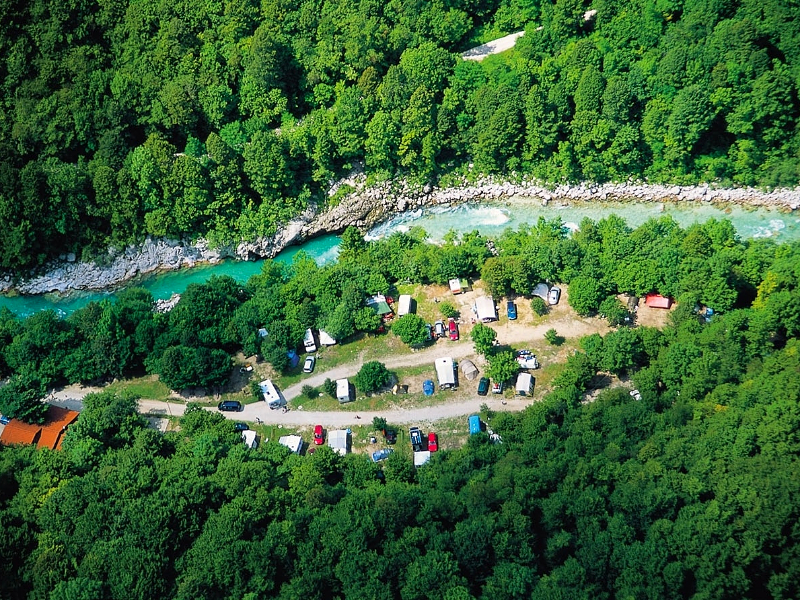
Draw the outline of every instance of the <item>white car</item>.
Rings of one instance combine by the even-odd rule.
[[[560,297],[561,291],[559,287],[554,286],[550,290],[548,294],[548,301],[550,305],[554,305],[558,304]]]
[[[316,360],[314,356],[307,356],[304,362],[303,368],[303,372],[308,373],[312,373],[315,367],[315,362]]]

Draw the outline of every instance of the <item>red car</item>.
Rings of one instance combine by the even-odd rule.
[[[436,432],[429,432],[428,437],[428,449],[430,452],[434,452],[438,450],[438,438]]]
[[[459,338],[459,333],[457,324],[453,318],[449,318],[449,325],[448,323],[450,339],[453,341],[457,341]]]
[[[314,429],[314,443],[317,445],[322,445],[324,442],[324,434],[322,425],[316,425]]]

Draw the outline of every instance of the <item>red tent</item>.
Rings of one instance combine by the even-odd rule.
[[[673,302],[671,298],[660,295],[658,294],[652,293],[646,295],[645,300],[646,306],[654,308],[658,308],[669,309]]]

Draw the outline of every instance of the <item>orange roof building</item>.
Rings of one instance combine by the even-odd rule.
[[[45,423],[41,425],[25,423],[16,419],[11,419],[0,435],[0,442],[4,445],[26,444],[30,445],[35,444],[40,448],[60,449],[64,433],[69,425],[76,421],[80,413],[74,411],[50,405],[46,414]]]

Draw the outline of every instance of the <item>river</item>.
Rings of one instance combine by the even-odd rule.
[[[755,209],[734,205],[726,208],[704,203],[587,203],[571,202],[568,206],[553,202],[544,207],[540,201],[518,198],[507,201],[431,208],[402,214],[371,230],[367,235],[367,239],[377,239],[394,231],[405,231],[416,225],[426,230],[431,241],[441,241],[450,230],[462,233],[477,230],[486,235],[497,236],[508,227],[515,228],[524,223],[535,223],[540,216],[549,219],[559,217],[570,229],[576,229],[583,218],[597,221],[612,214],[619,214],[634,228],[651,218],[669,214],[683,227],[712,218],[730,219],[741,238],[770,237],[780,242],[800,239],[800,212],[783,213],[773,209],[761,208]],[[166,299],[175,293],[182,293],[189,284],[204,282],[212,275],[228,275],[242,282],[260,271],[263,261],[238,261],[228,260],[212,265],[205,265],[147,276],[130,284],[148,288],[156,299]],[[93,301],[114,297],[114,292],[75,292],[64,296],[52,294],[36,296],[0,296],[0,307],[5,306],[20,316],[28,316],[41,310],[52,309],[63,315],[67,315]],[[337,260],[339,237],[323,236],[286,250],[275,257],[276,261],[290,263],[296,253],[302,250],[322,265]]]

